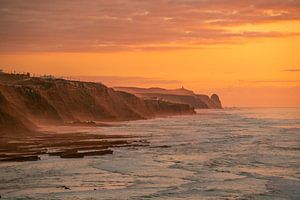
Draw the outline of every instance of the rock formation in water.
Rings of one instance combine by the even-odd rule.
[[[217,94],[213,94],[210,99],[211,99],[211,100],[216,106],[221,108],[222,106],[221,102],[218,95]]]
[[[202,109],[206,108],[211,109],[221,109],[222,105],[218,95],[214,94],[210,97],[206,95],[200,94],[195,94],[193,91],[189,90],[183,88],[170,90],[161,88],[146,88],[126,87],[116,87],[115,89],[120,91],[124,91],[132,93],[142,98],[147,99],[159,99],[175,103],[187,104],[195,108]]]
[[[195,111],[188,105],[168,102],[159,100],[147,99],[142,99],[132,94],[121,91],[117,91],[104,85],[99,83],[72,81],[61,79],[56,79],[52,77],[39,78],[26,75],[0,74],[0,131],[11,130],[23,130],[32,129],[35,125],[42,124],[60,124],[68,122],[81,121],[111,121],[134,120],[151,118],[164,115],[192,114]]]

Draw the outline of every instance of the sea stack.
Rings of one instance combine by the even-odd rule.
[[[222,105],[218,95],[216,94],[212,94],[211,97],[211,99],[216,106],[218,108],[222,108]]]

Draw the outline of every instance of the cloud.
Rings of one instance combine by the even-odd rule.
[[[263,79],[261,80],[239,80],[237,84],[235,84],[239,86],[240,87],[257,87],[270,86],[279,87],[296,86],[300,86],[300,79],[269,79],[263,80]]]
[[[251,80],[253,81],[249,80],[240,80],[239,83],[300,83],[300,80]]]
[[[300,72],[300,69],[296,68],[292,68],[290,69],[286,69],[282,71],[289,72]]]
[[[112,1],[102,0],[71,0],[55,0],[49,1],[23,0],[1,0],[0,5],[0,51],[4,52],[15,51],[50,51],[59,52],[63,51],[70,52],[101,51],[144,50],[165,50],[187,48],[195,48],[195,45],[226,43],[234,43],[237,39],[246,38],[285,37],[299,33],[285,33],[273,31],[259,32],[231,32],[225,27],[234,25],[257,24],[290,20],[300,20],[300,1],[292,0],[212,0],[208,1],[198,0],[116,0]]]

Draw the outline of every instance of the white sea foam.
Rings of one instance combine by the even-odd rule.
[[[161,118],[128,122],[126,126],[108,127],[93,129],[93,133],[110,134],[138,135],[150,142],[150,146],[116,148],[114,154],[80,159],[63,159],[45,156],[41,161],[16,163],[0,163],[0,195],[5,199],[26,198],[33,199],[191,199],[300,199],[300,109],[292,108],[260,109],[199,110],[197,115]],[[67,186],[70,190],[62,187]]]

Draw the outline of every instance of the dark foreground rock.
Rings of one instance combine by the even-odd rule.
[[[66,134],[52,133],[42,133],[37,135],[21,138],[1,138],[0,143],[0,162],[15,162],[34,161],[38,161],[42,155],[57,156],[61,158],[82,158],[86,156],[101,156],[113,153],[114,148],[128,147],[149,146],[148,142],[136,136],[116,135],[96,135],[84,133],[70,133]]]
[[[86,156],[99,156],[109,154],[113,154],[113,151],[109,149],[107,150],[96,151],[84,152],[76,152],[78,151],[72,152],[64,152],[59,156],[62,158],[82,158]]]
[[[35,155],[24,156],[20,156],[12,155],[11,157],[3,158],[1,160],[1,156],[0,159],[0,161],[7,162],[20,162],[31,161],[35,161],[40,160],[40,157]]]

